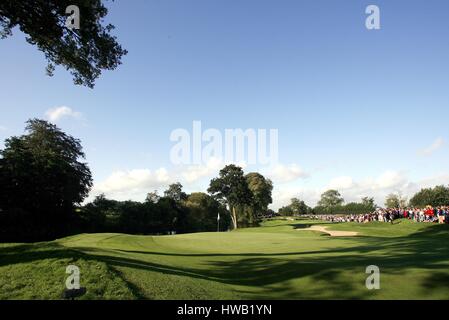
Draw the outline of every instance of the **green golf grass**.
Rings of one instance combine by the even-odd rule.
[[[201,233],[170,236],[139,236],[119,234],[83,234],[54,241],[31,244],[0,244],[0,299],[61,299],[66,277],[65,270],[70,263],[79,266],[81,273],[81,286],[87,288],[87,293],[80,299],[449,299],[449,226],[397,220],[394,225],[386,223],[357,224],[353,223],[329,224],[331,230],[359,231],[360,237],[331,237],[319,232],[294,230],[325,222],[301,220],[292,221],[276,220],[266,222],[260,227],[222,233]],[[368,265],[377,265],[381,270],[380,290],[368,290],[364,283],[368,276],[365,271]]]

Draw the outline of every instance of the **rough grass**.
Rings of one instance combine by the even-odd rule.
[[[404,220],[396,221],[394,225],[383,223],[358,224],[346,223],[329,225],[332,230],[358,231],[362,235],[357,237],[333,238],[318,232],[306,231],[299,232],[294,228],[305,228],[311,225],[325,223],[317,221],[279,221],[268,221],[261,227],[222,233],[201,233],[171,236],[135,236],[119,234],[84,234],[44,243],[28,244],[0,244],[0,299],[60,299],[65,283],[65,267],[70,264],[76,264],[81,270],[81,285],[87,288],[87,294],[81,299],[449,299],[449,229],[447,225],[419,224]],[[381,290],[370,290],[365,288],[366,267],[373,264],[379,266],[381,271]]]

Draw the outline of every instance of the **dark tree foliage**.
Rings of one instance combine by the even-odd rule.
[[[161,197],[159,195],[157,190],[148,193],[145,200],[146,202],[157,203],[160,199]]]
[[[238,211],[238,225],[245,227],[257,226],[262,219],[261,217],[265,216],[268,209],[268,205],[272,203],[272,192],[273,186],[271,180],[267,179],[259,173],[255,172],[251,172],[246,175],[245,178],[249,189],[252,195],[251,199],[251,203],[246,205],[240,205]]]
[[[5,149],[0,151],[0,178],[1,182],[0,213],[2,236],[17,237],[20,241],[33,240],[41,240],[63,235],[67,232],[69,220],[73,214],[75,205],[80,204],[86,197],[92,185],[91,173],[86,163],[78,161],[84,157],[80,141],[64,133],[54,125],[42,120],[35,119],[27,122],[27,134],[19,137],[12,137],[6,140]]]
[[[361,202],[352,202],[345,204],[341,204],[330,207],[316,206],[313,210],[313,214],[350,214],[348,215],[355,214],[365,214],[374,212],[376,210],[376,206],[373,200],[375,199],[364,197]]]
[[[75,84],[87,86],[92,88],[96,79],[100,76],[102,70],[114,70],[121,62],[121,57],[127,53],[117,42],[116,38],[109,33],[115,28],[110,24],[103,26],[103,21],[108,12],[101,0],[0,0],[0,37],[5,38],[12,34],[12,29],[17,26],[27,36],[26,41],[31,44],[37,46],[39,50],[43,52],[48,62],[47,73],[51,76],[55,65],[60,65],[69,70],[73,77]],[[77,5],[80,10],[80,30],[66,28],[66,21],[69,15],[66,14],[66,8],[70,5]]]
[[[79,218],[81,219],[80,228],[80,232],[82,231],[92,233],[99,232],[114,231],[113,227],[115,223],[114,209],[117,205],[117,201],[107,199],[104,194],[96,197],[92,202],[88,204],[80,211]]]
[[[224,231],[228,229],[231,223],[230,217],[227,213],[226,208],[211,196],[201,192],[197,192],[189,195],[184,205],[188,208],[187,224],[190,232],[207,231],[218,231],[217,215],[220,214],[220,231]]]
[[[145,201],[144,203],[129,201],[125,201],[121,202],[107,199],[103,194],[97,197],[90,203],[81,208],[80,217],[81,221],[80,228],[77,232],[115,232],[133,234],[165,234],[173,232],[179,233],[209,231],[217,231],[217,213],[221,213],[220,231],[227,230],[230,225],[230,219],[225,216],[226,209],[217,201],[207,194],[199,193],[194,193],[188,196],[186,201],[177,201],[168,197],[162,197],[156,202]]]
[[[307,206],[305,202],[297,198],[292,198],[289,205],[280,208],[278,212],[280,216],[294,216],[310,214],[314,211],[308,206]]]
[[[280,208],[279,207],[278,214],[281,216],[293,216],[294,214],[294,212],[290,205],[286,206],[284,206]]]
[[[449,206],[449,186],[440,185],[433,188],[426,188],[422,189],[417,193],[410,199],[410,205],[415,207],[419,207],[421,208],[430,205],[434,207],[443,206]]]
[[[183,187],[181,183],[178,182],[170,185],[169,185],[168,189],[164,192],[164,196],[172,199],[176,201],[186,200],[187,196],[188,195],[184,192],[182,190]]]
[[[268,205],[273,202],[272,197],[273,184],[271,180],[267,179],[259,173],[255,172],[251,172],[246,175],[245,178],[247,182],[249,188],[252,194],[252,203],[251,205],[256,212],[260,213],[264,213],[268,210]]]

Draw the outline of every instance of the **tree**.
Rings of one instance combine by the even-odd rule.
[[[243,211],[248,213],[249,217],[247,217],[249,225],[252,225],[255,217],[256,219],[258,215],[265,214],[268,209],[268,205],[272,203],[272,195],[273,185],[271,180],[267,179],[261,174],[256,172],[251,172],[253,173],[248,173],[245,177],[249,189],[252,194],[252,203]]]
[[[158,229],[163,232],[178,231],[178,230],[183,231],[186,227],[186,217],[187,213],[182,204],[169,197],[161,197],[157,204],[158,211],[156,217],[157,215],[157,220],[160,224],[158,225]]]
[[[172,199],[176,201],[178,201],[185,200],[187,197],[186,192],[185,194],[182,190],[183,187],[181,183],[177,182],[176,183],[169,185],[168,189],[164,192],[164,196]]]
[[[410,205],[416,207],[424,207],[430,205],[434,207],[443,206],[449,206],[449,186],[440,185],[433,188],[426,188],[422,189],[417,193],[410,199]]]
[[[82,221],[81,222],[82,226],[80,232],[89,232],[93,233],[98,232],[114,232],[121,231],[117,229],[119,217],[117,212],[118,202],[114,200],[107,199],[104,194],[100,194],[91,202],[82,207],[80,215]]]
[[[407,198],[403,197],[400,193],[394,194],[396,193],[391,193],[386,197],[385,204],[386,208],[403,208],[407,207]]]
[[[156,190],[152,192],[150,192],[148,193],[145,200],[147,202],[154,203],[158,203],[159,199],[160,201],[160,196],[158,195],[158,191]]]
[[[290,205],[282,207],[278,210],[278,214],[282,216],[292,216],[294,213]]]
[[[297,198],[292,198],[289,205],[287,206],[281,207],[278,212],[279,214],[283,216],[302,215],[308,214],[312,212],[312,208],[308,207],[305,202]]]
[[[342,198],[340,193],[336,190],[328,190],[321,195],[321,198],[319,202],[318,201],[318,206],[322,207],[328,210],[332,211],[332,208],[343,204],[344,203],[344,199]]]
[[[25,221],[14,214],[19,212],[27,217],[34,225],[32,231],[27,231],[24,236],[31,238],[50,238],[63,234],[68,220],[74,211],[74,206],[80,204],[87,196],[92,184],[91,173],[86,163],[78,161],[85,157],[79,140],[67,135],[54,125],[42,120],[34,119],[28,121],[26,128],[27,134],[19,137],[11,137],[5,141],[5,149],[0,152],[0,172],[2,187],[2,195],[0,199],[0,211],[6,212],[7,220],[18,225],[9,225],[13,229],[20,229],[19,225]]]
[[[372,197],[363,197],[362,200],[362,205],[366,206],[368,208],[373,209],[370,211],[374,211],[376,207],[374,198]]]
[[[271,180],[267,179],[261,174],[256,172],[251,172],[253,173],[249,173],[245,176],[246,182],[247,180],[248,187],[252,194],[253,198],[253,205],[256,209],[266,211],[268,207],[268,205],[272,203],[272,195],[273,185]]]
[[[103,26],[102,23],[108,12],[107,8],[103,5],[101,0],[1,0],[0,5],[0,37],[5,38],[12,35],[12,29],[17,26],[27,35],[26,41],[32,45],[36,45],[39,50],[43,52],[48,63],[47,72],[51,76],[56,65],[61,65],[71,72],[75,84],[87,86],[93,88],[95,80],[100,76],[102,70],[112,70],[121,64],[121,58],[128,53],[117,43],[116,38],[109,33],[115,28],[110,24]],[[66,27],[66,22],[69,17],[65,10],[71,5],[76,5],[79,9],[80,27],[78,30]]]
[[[211,180],[208,192],[215,196],[218,199],[224,200],[228,206],[230,211],[234,229],[238,229],[237,216],[237,212],[236,214],[237,207],[241,207],[245,205],[250,205],[252,201],[252,195],[250,191],[242,169],[242,168],[232,164],[224,167],[219,173],[219,177]]]
[[[308,214],[311,210],[311,208],[306,205],[304,201],[300,200],[297,198],[292,198],[291,201],[290,208],[291,208],[294,215],[303,215]]]
[[[225,215],[227,209],[211,196],[201,192],[197,192],[190,194],[185,202],[185,206],[189,209],[188,215],[187,232],[210,231],[217,231],[217,219],[219,213],[220,215],[220,230],[226,230],[230,225],[230,220],[229,215]]]

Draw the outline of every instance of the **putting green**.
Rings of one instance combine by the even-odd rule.
[[[0,244],[0,299],[59,299],[64,288],[66,265],[75,264],[80,268],[81,286],[88,288],[84,299],[328,299],[449,299],[449,227],[445,225],[415,223],[405,220],[396,221],[394,225],[382,223],[357,224],[353,223],[327,224],[323,222],[302,220],[290,221],[276,220],[266,222],[260,227],[222,233],[202,233],[168,236],[138,236],[118,234],[84,234],[49,242],[30,244]],[[377,265],[381,272],[380,290],[368,290],[364,283],[368,276],[365,271],[368,265]],[[358,232],[357,237],[332,237],[320,232],[294,230],[323,224],[330,230]]]

